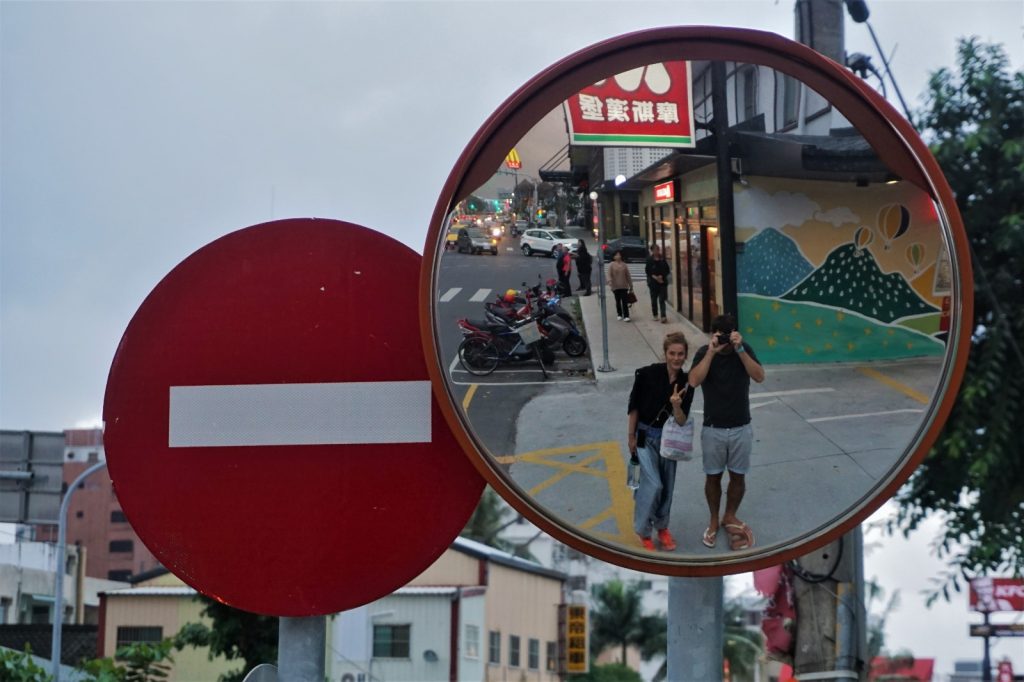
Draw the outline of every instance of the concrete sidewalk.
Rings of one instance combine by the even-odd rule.
[[[753,527],[756,551],[787,546],[793,539],[820,532],[893,472],[893,467],[915,434],[939,370],[937,358],[883,363],[767,366],[765,383],[751,383],[750,398],[754,432],[752,466],[739,516]],[[616,321],[611,293],[606,299],[608,362],[613,369],[605,372],[600,305],[595,269],[593,295],[569,298],[578,302],[589,342],[594,381],[568,385],[552,383],[523,405],[516,420],[513,455],[503,458],[513,482],[553,517],[598,539],[643,552],[632,528],[633,498],[625,483],[627,460],[627,406],[635,369],[663,360],[662,343],[666,332],[683,331],[689,342],[690,360],[708,337],[677,313],[669,309],[667,325],[652,317],[646,282],[634,282],[638,301],[631,312],[632,322]],[[748,552],[731,552],[726,534],[720,532],[716,548],[708,549],[699,542],[709,515],[703,491],[704,477],[700,449],[703,391],[697,390],[691,411],[697,425],[693,461],[679,463],[670,526],[680,547],[672,554],[701,562],[716,557],[738,557]]]

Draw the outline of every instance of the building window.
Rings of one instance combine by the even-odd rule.
[[[557,643],[554,641],[548,641],[546,644],[546,670],[549,672],[553,672],[557,671],[558,665],[558,660]]]
[[[509,667],[520,667],[520,636],[510,635],[509,640]]]
[[[736,111],[737,123],[753,119],[757,114],[757,71],[755,66],[746,66],[738,69],[735,76],[736,96]]]
[[[489,631],[489,647],[488,662],[491,664],[498,665],[501,661],[501,646],[500,648],[501,639],[500,632],[496,631]]]
[[[375,625],[373,629],[373,658],[401,658],[406,659],[410,658],[410,635],[411,625]]]
[[[84,516],[84,511],[82,510],[77,510],[75,516],[77,518],[83,518]]]
[[[776,131],[795,125],[798,121],[799,105],[799,93],[800,83],[794,78],[777,72],[777,76],[779,85],[776,94]]]
[[[124,552],[128,553],[133,552],[133,540],[114,540],[109,542],[109,551],[112,553],[119,553]]]
[[[111,523],[123,523],[127,522],[126,516],[122,510],[112,510],[110,515],[110,519]]]
[[[465,626],[464,641],[465,658],[475,659],[479,659],[479,638],[480,630],[478,626],[468,624]]]
[[[161,626],[118,626],[116,634],[117,648],[135,643],[143,643],[160,642],[163,638],[163,630]]]
[[[108,570],[108,579],[111,580],[126,582],[130,581],[132,570]]]
[[[34,624],[39,625],[51,623],[50,616],[50,612],[51,610],[49,605],[33,605],[30,614],[30,624]]]
[[[99,461],[99,457],[98,452],[94,451],[89,451],[87,458],[89,463],[96,463]]]
[[[539,669],[539,661],[540,657],[539,640],[532,638],[528,640],[528,669],[535,670]]]

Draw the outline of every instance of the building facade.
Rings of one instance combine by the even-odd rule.
[[[134,532],[121,508],[108,473],[105,469],[96,472],[80,484],[72,499],[68,512],[67,543],[80,548],[84,554],[85,576],[120,581],[127,581],[130,577],[160,567],[159,563]],[[73,429],[65,431],[65,456],[63,468],[63,478],[65,491],[86,468],[105,459],[102,429]],[[58,533],[57,525],[38,525],[33,528],[35,540],[45,542],[56,542]]]
[[[432,566],[400,590],[369,605],[332,616],[329,636],[328,679],[334,682],[367,682],[375,680],[428,682],[432,680],[478,680],[482,682],[556,682],[565,664],[565,635],[559,629],[559,606],[564,603],[563,590],[565,575],[464,538],[458,538]]]

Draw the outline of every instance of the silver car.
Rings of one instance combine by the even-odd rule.
[[[526,230],[520,240],[520,247],[524,255],[530,256],[536,253],[552,257],[555,244],[561,244],[569,249],[572,254],[576,252],[578,245],[578,239],[570,237],[566,232],[557,228],[532,228]]]

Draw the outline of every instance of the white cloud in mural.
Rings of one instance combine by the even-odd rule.
[[[832,224],[836,228],[851,224],[862,222],[859,216],[846,206],[834,208],[828,211],[818,212],[813,216],[816,220]]]
[[[821,211],[821,206],[805,194],[783,191],[771,193],[759,188],[751,187],[742,192],[736,192],[734,199],[736,227],[760,229],[771,227],[781,229],[787,226],[799,227],[808,220],[816,218]]]

